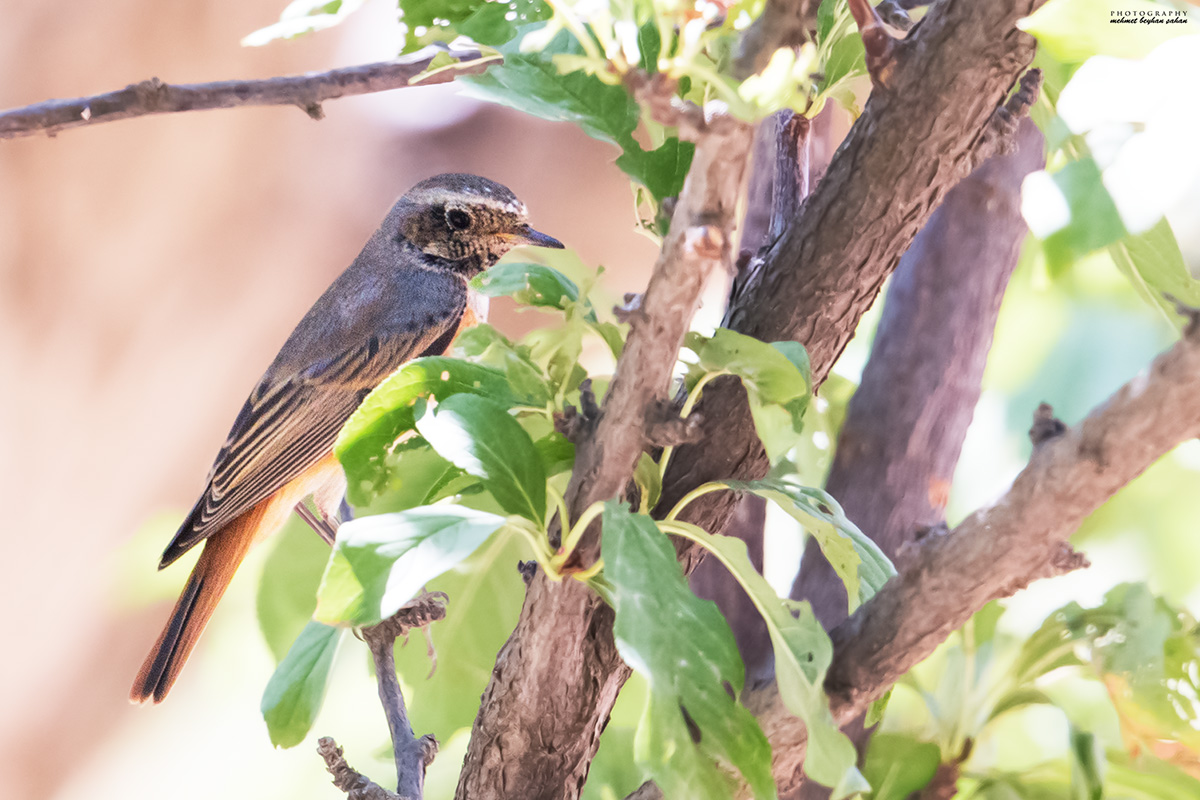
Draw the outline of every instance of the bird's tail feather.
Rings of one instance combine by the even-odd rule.
[[[267,502],[262,502],[242,514],[222,529],[205,540],[203,550],[175,607],[168,622],[139,671],[130,692],[130,702],[141,703],[151,699],[156,703],[163,700],[173,685],[217,605],[254,540],[266,510]]]

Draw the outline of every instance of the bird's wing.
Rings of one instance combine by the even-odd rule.
[[[247,400],[213,466],[207,488],[162,556],[160,569],[295,478],[330,451],[342,426],[367,394],[402,364],[421,355],[443,351],[457,330],[465,305],[465,294],[460,298],[448,298],[444,312],[424,319],[418,328],[385,336],[368,336],[366,341],[283,377],[269,371]]]

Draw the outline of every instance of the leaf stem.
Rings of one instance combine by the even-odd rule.
[[[569,523],[568,510],[564,495],[560,492],[548,481],[546,484],[547,491],[553,500],[559,516],[561,525],[566,527]]]
[[[560,551],[554,558],[559,563],[563,563],[571,554],[584,532],[593,520],[604,511],[604,501],[596,501],[589,506],[570,529],[561,546]]]
[[[707,482],[687,493],[684,497],[680,499],[668,514],[663,522],[670,522],[675,521],[677,517],[689,503],[706,494],[721,490],[729,490],[728,486],[721,482]]]
[[[524,518],[513,516],[508,518],[508,526],[523,536],[530,545],[535,559],[549,577],[557,581],[561,579],[561,574],[554,563],[544,531],[532,528],[532,523]]]

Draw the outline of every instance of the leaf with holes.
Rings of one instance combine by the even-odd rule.
[[[395,372],[369,394],[342,428],[334,448],[335,453],[347,473],[347,499],[356,506],[367,505],[385,489],[388,476],[388,458],[397,439],[415,427],[414,407],[420,399],[431,397],[441,400],[458,393],[479,394],[507,407],[534,400],[518,396],[511,387],[504,371],[447,357],[436,356],[416,359]]]

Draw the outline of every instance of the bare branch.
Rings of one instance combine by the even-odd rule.
[[[371,651],[376,671],[380,699],[384,709],[393,745],[394,760],[397,772],[397,796],[402,800],[419,800],[423,797],[424,779],[427,766],[433,761],[438,749],[437,740],[431,735],[416,737],[407,716],[405,703],[396,674],[394,659],[394,648],[397,638],[405,637],[412,628],[422,628],[445,617],[445,604],[448,598],[443,592],[422,594],[407,604],[394,615],[376,625],[361,630],[363,637]]]
[[[321,102],[341,97],[409,87],[411,80],[428,67],[436,53],[427,49],[410,56],[394,60],[299,75],[264,79],[171,85],[152,78],[119,90],[83,98],[51,100],[0,112],[0,140],[43,133],[52,136],[62,130],[154,114],[247,106],[294,105],[314,119],[322,119]],[[460,67],[430,75],[420,85],[445,83],[460,75],[481,73],[490,64],[474,60]]]
[[[347,800],[400,800],[400,796],[380,786],[352,768],[346,761],[343,755],[343,749],[330,737],[323,737],[318,740],[318,753],[324,760],[328,771],[333,775],[333,785],[347,794]]]
[[[608,714],[629,671],[616,652],[611,632],[612,612],[594,593],[573,579],[556,584],[540,572],[532,578],[517,627],[499,656],[476,720],[457,793],[458,798],[578,798]],[[575,469],[566,495],[573,519],[594,502],[621,495],[647,442],[648,424],[660,417],[679,349],[710,270],[730,266],[735,213],[752,139],[752,128],[735,120],[698,118],[683,108],[698,139],[691,169],[673,214],[670,232],[638,310],[594,429],[577,444]],[[578,545],[571,567],[589,566],[598,556],[599,537],[595,525]]]
[[[714,119],[689,117],[697,143],[692,165],[672,218],[671,227],[648,286],[631,321],[630,332],[604,401],[594,435],[580,444],[567,499],[573,514],[579,514],[591,503],[620,495],[635,465],[658,426],[679,351],[707,279],[715,268],[731,270],[736,207],[742,190],[753,133],[752,127],[726,115]],[[586,568],[598,558],[597,524],[582,539],[566,568]],[[688,439],[695,439],[695,421],[684,426]]]
[[[1044,165],[1043,140],[1034,123],[1024,120],[1020,151],[988,161],[955,187],[905,253],[892,280],[883,313],[860,384],[848,406],[825,489],[840,501],[847,515],[891,557],[922,528],[944,523],[944,510],[961,448],[981,392],[982,376],[1005,289],[1028,229],[1020,213],[1020,186],[1026,174]],[[828,630],[847,616],[846,589],[819,549],[810,540],[791,597],[811,601],[817,617]]]
[[[1085,517],[1176,445],[1200,434],[1200,334],[1192,333],[1154,360],[1147,371],[1133,379],[1078,424],[1039,446],[1007,494],[991,507],[975,512],[949,534],[925,537],[902,563],[902,571],[853,616],[833,631],[834,657],[826,682],[835,719],[842,725],[861,713],[893,683],[989,601],[1010,595],[1033,581],[1085,566],[1087,561],[1069,549],[1066,542]],[[752,693],[747,702],[758,715],[775,751],[774,770],[783,795],[795,784],[807,740],[802,724],[783,708],[774,685]]]

